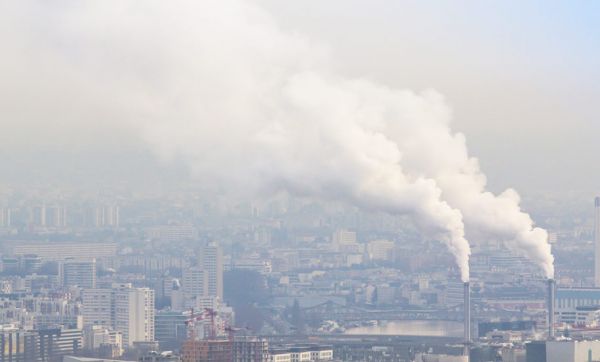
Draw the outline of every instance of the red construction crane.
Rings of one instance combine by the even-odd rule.
[[[195,314],[193,307],[190,311],[190,315],[189,319],[186,320],[185,323],[188,329],[189,338],[193,340],[197,339],[196,338],[196,322],[205,319],[205,313],[199,313]]]
[[[210,319],[210,330],[209,334],[210,338],[215,338],[216,336],[216,330],[215,319],[217,315],[217,311],[211,308],[205,308],[204,312]]]

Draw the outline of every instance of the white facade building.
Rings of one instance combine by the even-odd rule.
[[[392,260],[393,256],[393,252],[395,245],[393,241],[387,240],[373,240],[368,243],[367,248],[370,260]]]
[[[84,327],[95,326],[112,327],[114,324],[112,312],[113,300],[113,289],[101,289],[91,288],[82,290],[82,314]]]
[[[207,273],[208,283],[208,287],[207,296],[212,296],[217,297],[221,300],[223,300],[223,257],[221,248],[215,243],[210,243],[210,244],[201,248],[199,252],[199,268],[203,270]]]
[[[415,362],[469,362],[469,356],[457,356],[451,355],[437,354],[417,353],[415,356]]]
[[[333,243],[336,245],[349,244],[353,244],[357,243],[357,241],[356,232],[340,229],[341,230],[336,230],[333,235]]]
[[[115,288],[114,295],[114,329],[123,333],[123,345],[128,346],[133,345],[133,342],[150,341],[154,341],[154,320],[155,316],[154,301],[154,290],[147,288],[133,288],[129,283]]]
[[[275,348],[269,350],[270,362],[306,362],[329,361],[333,360],[333,350],[331,346],[308,345],[301,345],[297,346],[292,346]]]
[[[546,362],[577,362],[598,361],[600,358],[600,341],[546,341]]]
[[[92,326],[85,329],[84,332],[84,337],[83,341],[84,349],[91,350],[95,350],[99,349],[103,345],[114,345],[117,349],[120,355],[123,351],[122,337],[122,333],[117,331],[100,326]]]
[[[129,283],[114,284],[112,289],[84,289],[83,294],[83,321],[85,327],[98,326],[103,326],[122,333],[123,346],[131,346],[135,342],[143,342],[154,341],[154,321],[155,317],[154,290],[147,288],[135,288]]]

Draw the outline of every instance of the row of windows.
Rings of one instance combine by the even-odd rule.
[[[559,308],[574,308],[580,306],[589,306],[600,305],[600,300],[596,299],[585,299],[563,298],[559,298],[557,301],[556,306]]]

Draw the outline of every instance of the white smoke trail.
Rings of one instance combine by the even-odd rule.
[[[412,142],[403,129],[391,122],[386,132],[397,143],[407,145],[403,149],[404,162],[410,168],[434,178],[443,192],[443,199],[461,211],[468,229],[474,231],[479,231],[507,242],[508,246],[522,252],[539,266],[548,278],[554,278],[554,260],[546,231],[535,226],[529,215],[521,210],[519,194],[511,188],[496,196],[486,190],[486,177],[480,170],[477,159],[469,157],[464,136],[460,135],[453,135],[448,127],[438,123],[428,128],[431,137],[423,137],[420,142]]]
[[[3,54],[15,55],[1,60],[0,64],[19,70],[8,75],[0,90],[6,96],[1,102],[14,118],[58,119],[66,124],[115,124],[139,130],[162,158],[180,157],[187,161],[200,182],[256,192],[282,191],[344,201],[368,209],[412,215],[423,230],[445,242],[457,261],[463,281],[468,280],[469,245],[465,238],[463,216],[468,226],[498,235],[519,246],[551,275],[552,259],[544,230],[534,228],[528,215],[520,211],[518,199],[511,190],[497,197],[485,191],[485,180],[475,159],[469,157],[463,136],[450,131],[450,112],[442,97],[434,91],[419,93],[390,89],[367,80],[339,78],[331,69],[326,50],[295,34],[284,34],[269,15],[250,2],[234,0],[170,1],[68,2],[66,6],[44,8],[44,3],[21,2],[18,6],[0,8],[0,22],[21,30],[24,36],[16,42],[4,42]],[[24,8],[48,14],[39,27],[22,27]],[[35,107],[18,107],[25,95],[32,96]],[[11,38],[0,34],[0,41]],[[15,84],[34,85],[15,88]]]

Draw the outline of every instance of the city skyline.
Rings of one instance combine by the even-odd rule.
[[[600,5],[587,1],[477,1],[305,0],[129,0],[89,2],[25,0],[0,4],[0,362],[590,362],[600,360],[600,168],[594,167],[600,146],[596,143],[600,68]]]

